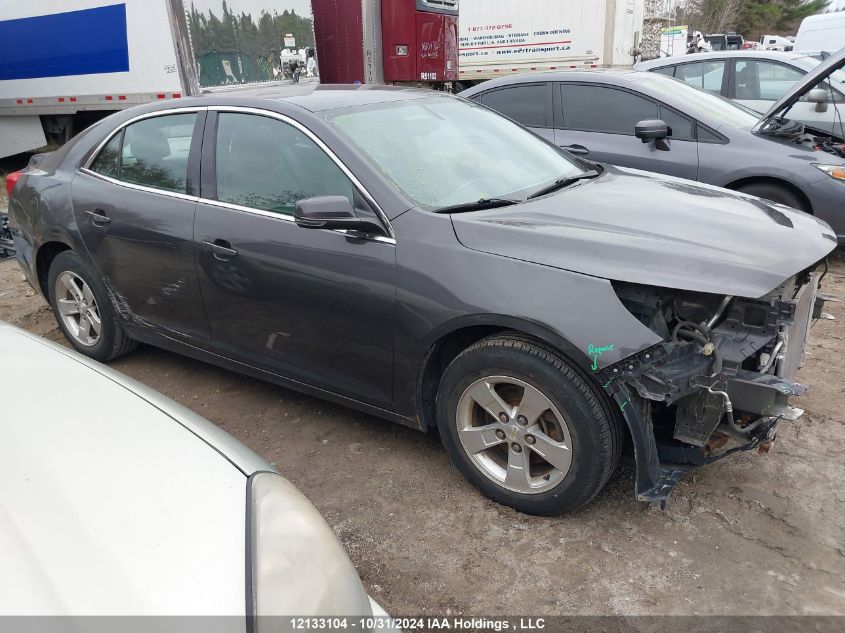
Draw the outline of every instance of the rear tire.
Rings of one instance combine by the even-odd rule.
[[[112,303],[103,283],[74,252],[68,250],[57,255],[51,264],[48,276],[48,298],[58,324],[67,339],[77,351],[93,359],[104,362],[121,356],[137,348],[137,342],[127,336],[116,314]]]
[[[739,187],[737,191],[762,198],[768,200],[805,212],[809,213],[809,210],[799,196],[789,189],[781,185],[766,183],[750,183],[750,184]]]
[[[453,461],[464,476],[489,498],[525,513],[549,516],[564,514],[585,505],[598,494],[618,464],[623,436],[619,418],[598,389],[571,363],[559,353],[519,334],[504,334],[485,339],[473,345],[456,357],[443,374],[437,396],[437,423],[442,440]]]

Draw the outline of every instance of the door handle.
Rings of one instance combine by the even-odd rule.
[[[573,144],[575,145],[559,146],[562,148],[573,154],[580,155],[585,155],[589,154],[589,150],[585,146],[577,144]]]
[[[227,261],[237,256],[239,252],[235,249],[233,249],[231,243],[225,240],[218,239],[213,241],[205,241],[203,242],[212,252],[215,258],[221,261]]]
[[[85,213],[91,217],[94,224],[98,226],[103,226],[109,224],[112,220],[107,216],[105,211],[101,209],[96,209],[94,210],[86,210]]]

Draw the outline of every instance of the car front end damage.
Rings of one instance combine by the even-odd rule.
[[[639,500],[664,503],[673,488],[688,470],[741,451],[756,449],[767,453],[783,420],[797,420],[804,412],[790,404],[790,397],[803,395],[808,387],[795,381],[797,370],[804,365],[811,323],[820,316],[824,302],[834,298],[818,291],[826,270],[825,263],[796,274],[765,295],[755,299],[662,289],[629,283],[614,282],[614,288],[621,302],[636,319],[662,338],[662,342],[595,372],[603,388],[612,396],[630,428],[637,465],[636,493]]]

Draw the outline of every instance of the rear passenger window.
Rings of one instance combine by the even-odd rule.
[[[547,84],[528,84],[494,90],[482,95],[482,104],[528,127],[544,127],[548,126],[547,115]]]
[[[725,69],[725,60],[715,61],[689,63],[680,65],[676,68],[675,77],[697,88],[716,94],[721,94],[723,80]]]
[[[96,160],[92,163],[91,168],[93,171],[102,175],[116,179],[119,179],[119,167],[120,149],[122,138],[122,132],[115,135],[101,151]]]
[[[125,128],[119,168],[119,179],[126,182],[179,193],[186,193],[188,162],[192,137],[197,113],[158,116],[140,121]]]
[[[629,135],[634,135],[636,123],[643,120],[658,118],[658,108],[656,103],[629,92],[608,87],[595,85],[562,84],[563,121],[564,127],[568,129]]]
[[[265,116],[234,113],[220,113],[218,120],[216,159],[217,200],[223,202],[292,216],[296,203],[300,200],[318,196],[333,195],[346,196],[354,205],[354,188],[352,183],[340,169],[312,140],[291,125]]]

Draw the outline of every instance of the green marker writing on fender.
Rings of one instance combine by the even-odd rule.
[[[609,345],[601,347],[597,347],[592,344],[588,344],[588,354],[593,358],[593,362],[591,368],[594,372],[598,370],[598,365],[597,363],[598,359],[603,353],[614,350],[614,344]]]

